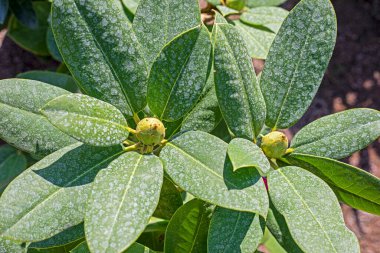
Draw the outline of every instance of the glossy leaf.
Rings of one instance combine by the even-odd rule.
[[[65,62],[85,94],[98,98],[115,106],[125,114],[131,116],[144,108],[146,104],[146,87],[147,71],[140,47],[127,18],[121,9],[119,0],[100,1],[57,0],[53,2],[52,15],[52,26],[56,41]]]
[[[25,156],[20,152],[16,149],[8,145],[0,146],[0,195],[8,184],[17,176],[27,168],[27,161]]]
[[[235,171],[242,168],[248,168],[253,167],[261,171],[264,175],[269,172],[271,168],[268,160],[261,149],[255,144],[251,141],[245,140],[246,139],[235,138],[229,143],[227,152],[232,164],[234,172]]]
[[[167,144],[161,152],[160,156],[163,161],[165,170],[177,185],[183,189],[196,197],[219,206],[235,210],[251,212],[257,213],[265,217],[268,209],[268,199],[264,184],[257,169],[252,168],[233,172],[232,164],[227,158],[227,143],[207,133],[194,131],[189,131],[176,138]]]
[[[277,6],[285,2],[287,0],[247,0],[246,6],[247,5],[249,7],[269,6]]]
[[[7,0],[0,0],[0,25],[4,24],[5,21],[7,17],[9,5],[9,1]]]
[[[69,75],[55,72],[47,71],[42,71],[36,70],[34,71],[30,71],[18,74],[17,78],[25,79],[34,80],[50,84],[66,90],[72,92],[77,92],[78,88],[74,79],[70,76]]]
[[[348,156],[355,152],[364,148],[380,137],[380,111],[369,109],[352,109],[323,117],[313,122],[300,130],[292,140],[291,147],[295,149],[295,153],[307,154],[332,158],[336,159],[340,159]]]
[[[84,233],[84,229],[83,222],[79,224],[71,227],[48,239],[30,244],[29,248],[45,249],[47,248],[58,247],[63,246],[82,239],[85,237]]]
[[[200,97],[206,84],[209,73],[210,65],[209,63],[211,51],[211,45],[209,33],[206,27],[202,26],[190,30],[180,35],[174,39],[161,51],[160,55],[153,64],[148,82],[148,105],[152,112],[160,118],[169,121],[176,121],[185,115],[195,104]]]
[[[91,253],[89,249],[86,241],[85,241],[81,243],[80,244],[70,251],[70,253]]]
[[[264,234],[265,222],[260,221],[260,217],[256,214],[235,211],[218,207],[214,212],[212,216],[208,237],[208,252],[219,253],[229,252],[232,253],[250,253],[255,252]]]
[[[238,137],[243,137],[253,139],[257,136],[264,124],[265,116],[265,104],[253,68],[251,59],[244,41],[238,30],[233,26],[229,24],[217,13],[217,18],[213,30],[214,56],[215,82],[216,92],[221,110],[224,118],[230,130]]]
[[[262,27],[270,29],[272,32],[277,33],[281,26],[284,20],[287,16],[289,12],[284,9],[277,7],[259,7],[257,8],[249,9],[248,11],[243,13],[240,17],[241,21],[249,25]]]
[[[46,42],[46,36],[48,25],[48,20],[47,22],[49,16],[51,3],[39,1],[40,2],[33,2],[33,8],[32,13],[28,13],[28,15],[37,15],[37,20],[35,24],[33,24],[34,20],[33,21],[28,19],[23,22],[13,16],[10,20],[8,26],[8,30],[7,35],[17,44],[21,47],[35,54],[44,56],[48,56],[49,53]],[[13,3],[20,2],[24,5],[18,7],[24,12],[29,12],[28,4],[31,4],[31,1],[15,0],[11,0],[11,9]],[[27,22],[30,27],[25,24]],[[15,13],[15,14],[17,18],[17,14]],[[21,14],[25,15],[26,13]]]
[[[49,26],[47,30],[46,37],[46,42],[48,50],[50,54],[53,58],[54,59],[60,62],[64,62],[63,61],[62,57],[60,53],[57,45],[54,38],[53,32],[50,26]]]
[[[163,47],[175,37],[184,32],[200,25],[201,23],[199,4],[197,0],[163,0],[157,1],[145,0],[141,0],[133,21],[133,28],[142,47],[146,61],[150,67],[152,63],[153,63]]]
[[[260,85],[264,96],[267,107],[267,114],[266,125],[275,129],[283,129],[291,126],[302,117],[311,103],[318,89],[332,54],[336,39],[337,27],[336,18],[332,4],[329,0],[303,0],[290,12],[280,29],[270,49],[264,69],[262,73]]]
[[[119,144],[128,138],[127,123],[121,112],[115,107],[107,103],[85,95],[77,94],[70,94],[61,96],[49,102],[41,109],[41,113],[48,118],[51,123],[65,133],[84,143],[95,146],[110,146]]]
[[[9,6],[12,11],[18,20],[25,26],[29,28],[34,29],[38,26],[38,22],[39,22],[36,12],[33,5],[36,4],[31,1],[33,0],[10,0],[9,2]]]
[[[27,248],[26,245],[21,242],[18,242],[14,241],[4,238],[0,237],[0,253],[25,253],[27,252]]]
[[[173,215],[178,208],[182,206],[183,203],[181,195],[179,191],[175,185],[166,177],[164,177],[163,183],[161,191],[158,205],[155,211],[154,212],[153,216],[164,219],[170,220]]]
[[[275,37],[275,35],[273,32],[261,29],[246,24],[236,19],[233,23],[243,38],[246,44],[249,54],[252,58],[261,59],[266,59],[267,55]]]
[[[205,202],[195,199],[190,201],[183,206],[175,213],[168,226],[165,236],[165,244],[164,253],[202,253],[207,252],[207,236],[212,210]]]
[[[286,156],[286,161],[292,164],[306,169],[324,180],[332,188],[339,199],[340,200],[357,209],[363,210],[370,213],[380,215],[380,179],[361,169],[355,167],[332,159],[304,154],[293,154],[287,157]]]
[[[88,201],[85,219],[85,228],[87,241],[92,252],[98,252],[117,253],[123,251],[133,244],[144,230],[158,203],[160,191],[163,181],[163,171],[162,164],[157,156],[149,155],[142,155],[134,152],[130,152],[121,156],[109,165],[107,169],[100,172],[95,179],[91,193],[91,196]]]
[[[104,168],[122,152],[122,148],[118,146],[110,148],[103,148],[87,146],[80,144],[74,144],[58,151],[48,156],[24,172],[14,180],[6,189],[0,199],[0,236],[22,241],[39,241],[47,239],[69,228],[82,222],[84,217],[84,208],[91,189],[91,183],[99,171]]]
[[[269,173],[268,180],[269,194],[274,205],[280,214],[284,216],[292,236],[295,241],[304,252],[340,252],[345,253],[354,252],[359,253],[359,245],[355,236],[345,225],[339,204],[333,192],[326,183],[311,173],[298,167],[284,167]]]
[[[12,145],[37,157],[43,157],[59,149],[76,142],[76,141],[60,131],[56,128],[46,119],[39,113],[40,108],[49,101],[61,95],[70,93],[59,88],[33,80],[12,79],[0,80],[0,138]]]

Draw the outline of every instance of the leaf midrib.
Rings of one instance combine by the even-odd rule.
[[[196,232],[195,233],[193,238],[191,247],[189,253],[192,253],[193,251],[193,249],[195,245],[196,239],[198,236],[198,234],[200,230],[202,224],[203,218],[206,212],[204,209],[204,207],[202,207],[203,209],[201,211],[201,216],[198,223],[197,224]]]
[[[237,227],[238,224],[242,213],[240,212],[239,211],[237,219],[235,221],[234,228],[232,234],[232,235],[229,239],[227,245],[231,245],[231,243],[230,243],[234,238],[234,237]],[[228,247],[229,246],[225,247],[222,253],[225,253],[228,248]]]

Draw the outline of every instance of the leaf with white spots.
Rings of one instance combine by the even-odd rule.
[[[289,12],[287,10],[277,7],[259,7],[257,8],[249,9],[248,11],[243,13],[240,17],[241,21],[249,25],[262,27],[270,29],[272,32],[277,33],[281,26],[284,20],[287,16]]]
[[[337,159],[345,158],[355,152],[361,150],[380,137],[380,111],[369,109],[352,109],[323,117],[302,128],[295,136],[292,141],[291,146],[295,150],[294,153],[307,154],[332,158]]]
[[[98,1],[90,0],[57,0],[53,2],[52,15],[52,27],[58,47],[67,66],[85,94],[98,98],[115,106],[125,114],[129,116],[142,110],[146,104],[146,90],[147,70],[141,50],[128,19],[122,11],[119,0]]]
[[[207,235],[211,216],[212,208],[204,202],[197,199],[193,199],[181,207],[174,215],[170,221],[165,236],[165,244],[164,253],[202,253],[207,252]]]
[[[207,244],[208,246],[208,252],[217,253],[222,253],[226,252],[231,253],[250,253],[255,252],[260,243],[264,233],[265,221],[257,214],[235,211],[218,207],[217,207],[213,213],[210,225]]]
[[[339,200],[357,209],[363,210],[370,213],[380,215],[380,179],[363,170],[347,164],[332,159],[321,157],[304,154],[292,154],[284,158],[285,160],[293,165],[299,166],[311,172],[325,181],[333,189]]]
[[[254,71],[250,55],[243,38],[237,28],[227,23],[219,14],[217,14],[216,21],[213,30],[215,82],[216,92],[222,114],[230,130],[238,137],[243,137],[253,139],[257,136],[264,124],[265,118],[265,103],[258,83]]]
[[[214,136],[203,132],[189,131],[167,143],[161,152],[160,157],[163,161],[165,170],[176,184],[183,189],[196,197],[219,206],[239,211],[244,211],[257,213],[265,217],[268,209],[268,196],[263,182],[259,173],[256,168],[251,168],[234,172],[232,165],[227,156],[227,148],[228,144]]]
[[[25,253],[27,252],[27,248],[26,245],[21,242],[18,242],[10,240],[9,239],[0,237],[0,253]]]
[[[42,71],[37,70],[33,71],[30,71],[18,74],[16,78],[34,80],[53,85],[71,92],[77,92],[78,90],[78,86],[77,86],[75,81],[71,76],[66,74],[48,71]]]
[[[158,205],[153,215],[155,217],[170,220],[170,219],[178,208],[182,206],[183,202],[181,195],[181,194],[175,185],[166,177],[164,177]]]
[[[205,26],[200,26],[185,32],[177,37],[167,44],[153,64],[148,81],[148,94],[147,98],[149,107],[153,113],[161,119],[169,121],[175,121],[181,118],[193,107],[200,97],[206,84],[210,68],[211,43],[209,33]]]
[[[134,243],[125,251],[122,253],[154,253],[156,252],[138,243]],[[86,242],[83,242],[69,252],[71,253],[90,253],[90,251]]]
[[[254,167],[260,171],[265,175],[269,172],[271,168],[269,162],[269,161],[261,149],[255,144],[251,141],[244,139],[239,138],[235,138],[229,143],[227,151],[233,167],[234,172],[235,171],[242,168],[250,168]]]
[[[160,191],[163,181],[163,169],[161,161],[158,157],[151,155],[142,155],[134,152],[130,152],[121,156],[109,165],[107,169],[100,172],[95,179],[89,200],[88,199],[85,221],[86,238],[92,253],[108,252],[106,253],[117,253],[122,252],[134,243],[144,230],[158,203],[159,199]]]
[[[252,7],[269,6],[277,6],[285,2],[287,0],[247,0],[246,6],[247,5],[248,7]]]
[[[198,0],[162,0],[158,1],[146,0],[141,0],[133,21],[133,26],[136,36],[142,47],[146,61],[150,67],[155,59],[165,45],[178,35],[184,32],[200,25],[201,23],[200,13]]]
[[[0,195],[8,184],[17,176],[27,168],[27,161],[25,156],[19,151],[15,148],[8,145],[0,146]]]
[[[267,107],[267,112],[266,125],[275,129],[284,129],[290,127],[302,117],[311,103],[319,87],[332,54],[336,39],[337,27],[336,18],[332,4],[329,0],[302,0],[288,15],[280,29],[270,49],[262,74],[260,83]]]
[[[79,224],[71,227],[59,233],[48,239],[30,244],[29,248],[42,249],[57,247],[63,246],[80,240],[84,238],[85,237],[84,233],[84,229],[83,222]]]
[[[0,138],[19,149],[32,154],[37,157],[41,158],[59,149],[76,142],[77,141],[55,128],[47,119],[40,114],[39,110],[49,101],[59,96],[70,93],[62,89],[40,82],[32,80],[16,79],[7,79],[5,80],[0,80]]]
[[[299,167],[284,167],[270,173],[268,177],[268,184],[270,197],[273,204],[280,214],[284,216],[291,234],[295,241],[303,251],[317,253],[333,252],[338,253],[360,253],[358,241],[354,234],[345,225],[341,209],[337,199],[333,192],[324,181],[311,173]]]
[[[105,102],[85,95],[77,94],[70,94],[68,95],[64,95],[50,101],[41,109],[41,113],[48,118],[51,123],[63,132],[84,143],[95,146],[110,146],[120,144],[128,138],[129,133],[127,129],[127,122],[122,113],[115,107]]]
[[[135,14],[137,9],[139,5],[140,0],[121,0],[123,4],[128,10],[129,11],[133,14]]]
[[[97,173],[102,169],[106,168],[110,162],[123,152],[121,146],[106,148],[87,146],[83,144],[75,144],[64,148],[46,157],[28,169],[15,179],[5,190],[0,199],[0,236],[22,241],[29,241],[31,242],[45,240],[69,228],[82,222],[84,218],[85,207],[88,196],[91,190],[91,185]]]

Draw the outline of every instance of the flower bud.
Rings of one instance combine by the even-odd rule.
[[[226,6],[233,9],[240,11],[241,10],[245,7],[246,0],[226,0]]]
[[[262,139],[261,144],[261,148],[267,157],[272,158],[278,158],[282,157],[286,153],[288,146],[288,140],[286,136],[281,132],[275,131],[265,135]]]
[[[159,120],[155,118],[145,118],[140,121],[137,125],[136,132],[136,136],[139,141],[143,144],[149,146],[154,146],[160,144],[161,142],[165,137],[165,128],[162,122]]]

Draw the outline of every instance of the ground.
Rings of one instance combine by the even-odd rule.
[[[304,117],[287,134],[291,136],[306,124],[322,116],[351,108],[364,107],[380,109],[380,0],[332,0],[333,4],[336,10],[338,21],[338,35],[337,44],[330,64],[320,89],[312,105]],[[0,79],[15,77],[16,74],[33,69],[45,69],[54,70],[59,64],[48,58],[36,57],[20,48],[7,38],[4,38],[6,31],[0,31]],[[380,218],[363,212],[354,210],[348,206],[342,205],[347,226],[355,232],[361,242],[362,253],[380,253]],[[345,161],[362,168],[380,177],[380,139],[368,148],[355,154]],[[298,1],[290,0],[282,6],[288,9],[292,8]],[[255,60],[255,65],[258,71],[262,66],[262,62]]]

